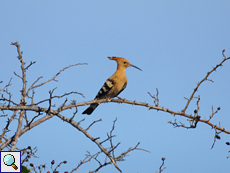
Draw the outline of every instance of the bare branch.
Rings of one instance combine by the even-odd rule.
[[[101,153],[102,152],[99,152],[93,155],[89,154],[91,153],[87,151],[86,157],[81,161],[80,162],[77,167],[73,169],[70,173],[74,172],[75,171],[82,165],[88,162],[93,158],[97,156],[97,155]]]
[[[34,100],[34,96],[35,92],[33,88],[32,92],[32,96],[31,97],[27,95],[27,97],[31,99],[31,105],[33,106],[34,105],[34,101],[32,100]]]
[[[0,98],[0,102],[2,100],[3,101],[7,101],[8,102],[8,106],[10,106],[10,103],[13,103],[14,105],[18,105],[18,104],[12,101],[11,98],[12,94],[9,92],[8,91],[8,89],[6,89],[2,92],[6,92],[4,93],[8,94],[9,98],[10,99],[5,98],[2,93],[1,97],[2,95],[2,98]]]
[[[86,128],[86,131],[88,131],[91,126],[97,122],[102,121],[102,119],[98,119],[100,120],[96,120],[92,123]]]
[[[230,131],[229,131],[224,128],[213,124],[207,120],[205,119],[201,119],[200,116],[195,118],[194,116],[184,113],[186,112],[176,111],[170,110],[170,109],[158,106],[158,107],[151,105],[147,103],[132,101],[124,99],[102,99],[98,100],[94,100],[85,102],[81,102],[67,105],[62,108],[63,111],[69,109],[71,109],[75,107],[84,106],[94,103],[98,103],[98,104],[110,102],[119,103],[124,103],[132,105],[137,105],[145,107],[149,109],[154,109],[154,110],[166,112],[171,114],[174,116],[179,115],[177,116],[182,116],[189,119],[194,120],[194,122],[201,122],[206,124],[223,132],[227,134],[230,134]],[[9,107],[2,105],[0,105],[0,110],[22,110],[20,109],[29,110],[37,110],[38,108],[34,106],[9,106]],[[42,108],[43,110],[46,108]]]
[[[110,154],[97,140],[98,139],[93,138],[87,131],[88,130],[83,129],[79,124],[80,123],[78,123],[71,119],[71,121],[69,118],[62,116],[64,115],[58,114],[57,115],[58,117],[64,121],[68,122],[70,124],[76,128],[80,131],[88,138],[93,142],[100,148],[102,152],[106,154],[110,159],[116,168],[121,172],[120,168],[117,165],[115,161]]]
[[[136,148],[138,147],[140,143],[138,143],[135,147],[131,148],[133,147],[130,148],[126,151],[120,154],[119,156],[115,157],[114,158],[115,161],[124,161],[124,160],[123,158],[127,156],[129,152],[130,153],[132,151],[137,150],[141,150],[146,152],[150,152],[148,151],[140,148]],[[93,171],[90,171],[90,173],[96,173],[102,168],[107,165],[112,164],[114,163],[110,160],[111,161],[104,160],[106,161],[102,164],[98,159],[94,157],[95,160],[99,163],[99,167]],[[119,146],[119,143],[118,144]]]
[[[25,105],[26,91],[26,83],[27,85],[26,76],[26,71],[25,66],[24,68],[25,63],[22,58],[22,52],[20,50],[20,44],[19,46],[18,42],[12,42],[11,45],[15,45],[17,48],[18,53],[18,57],[16,57],[20,60],[21,64],[22,76],[17,75],[15,72],[14,72],[16,76],[20,77],[22,79],[23,85],[21,92],[22,97],[21,98],[21,104],[24,105]]]
[[[36,61],[32,62],[32,60],[29,65],[25,68],[25,70],[29,70],[27,69],[32,65],[36,63]]]
[[[215,128],[215,132],[214,141],[212,145],[211,150],[214,146],[216,141],[216,139],[220,139],[220,138],[219,134],[222,132],[218,132]]]
[[[0,89],[0,92],[4,90],[8,87],[11,86],[11,82],[12,78],[11,77],[7,85],[4,85],[6,86],[2,89]],[[2,82],[3,81],[0,82],[1,84]]]
[[[26,83],[27,85],[26,76],[26,71],[25,66],[24,68],[25,63],[22,58],[22,53],[20,49],[20,44],[19,46],[18,42],[14,42],[14,44],[12,41],[11,45],[15,45],[17,48],[18,53],[18,57],[17,57],[21,63],[22,77],[21,77],[23,85],[21,92],[21,100],[20,104],[23,105],[27,104],[26,103],[25,101],[26,95]],[[21,110],[20,112],[20,116],[18,122],[18,127],[13,139],[12,144],[12,146],[10,150],[13,151],[16,147],[17,142],[20,134],[20,132],[22,125],[24,110]]]
[[[51,114],[47,115],[38,120],[31,124],[30,124],[29,128],[28,126],[24,127],[21,131],[20,129],[19,136],[19,137],[29,130],[35,127],[45,121],[53,117],[54,115],[55,114]],[[0,151],[6,147],[10,144],[11,144],[14,138],[14,136],[10,138],[3,143],[0,147]],[[46,112],[47,108],[46,110],[42,110],[41,108],[41,112]],[[37,111],[38,112],[39,112],[38,108]]]
[[[33,121],[38,117],[43,114],[39,112],[38,115],[34,116],[31,121],[26,125],[29,126],[30,126]]]
[[[85,118],[84,118],[78,122],[78,124],[79,126],[81,122],[85,121]]]
[[[80,63],[76,64],[70,65],[66,67],[61,70],[55,75],[54,76],[53,78],[49,79],[42,83],[38,85],[30,87],[32,88],[30,89],[33,89],[41,86],[51,81],[55,81],[56,77],[62,72],[67,69],[74,66],[81,65],[87,65],[87,63]]]
[[[24,111],[22,111],[21,110],[20,115],[18,122],[18,127],[16,132],[13,138],[11,150],[10,148],[10,151],[14,151],[16,147],[17,142],[20,135],[20,131],[22,126],[23,115]]]
[[[156,92],[157,92],[155,97],[155,95],[151,95],[151,93],[150,92],[146,92],[154,99],[154,103],[156,107],[159,106],[159,96],[158,98],[159,92],[157,88],[156,87]]]
[[[125,103],[133,105],[137,105],[141,106],[146,107],[149,109],[154,109],[154,110],[166,112],[172,114],[173,116],[177,115],[185,117],[189,119],[195,120],[193,121],[195,122],[201,122],[206,124],[212,127],[212,128],[216,128],[216,129],[221,131],[227,134],[230,134],[230,131],[228,131],[224,128],[213,124],[205,119],[201,119],[200,116],[196,117],[193,116],[185,113],[186,112],[178,111],[174,111],[167,108],[162,107],[158,106],[157,107],[149,104],[147,103],[132,101],[124,99],[101,99],[99,100],[95,100],[84,102],[77,103],[74,105],[68,105],[63,108],[63,110],[68,109],[70,109],[74,107],[75,106],[83,106],[88,105],[93,103],[97,103],[99,104],[108,102]],[[196,124],[194,124],[194,127],[196,127]]]
[[[114,151],[118,146],[120,143],[120,142],[115,146],[114,146],[112,141],[113,135],[114,134],[112,134],[115,128],[115,124],[117,120],[117,116],[116,118],[113,122],[113,124],[112,128],[109,135],[108,133],[107,135],[110,141],[111,150],[108,152],[112,152],[113,158],[115,158]]]
[[[74,118],[78,111],[77,106],[76,108],[75,106],[76,110],[73,114],[73,116],[69,119],[72,120]],[[75,104],[77,102],[74,101],[70,104]]]
[[[50,89],[49,93],[50,95],[49,102],[49,106],[47,112],[48,114],[49,112],[50,111],[52,106],[51,102],[52,98],[52,95],[54,91],[57,87],[56,87],[51,91]]]
[[[211,71],[207,72],[206,76],[199,82],[198,82],[196,87],[194,89],[184,108],[181,112],[185,112],[189,105],[191,101],[194,97],[195,94],[200,86],[204,81],[209,80],[208,78],[211,73],[217,70],[218,67],[223,66],[223,63],[228,60],[230,59],[230,57],[226,58],[223,51],[222,52],[223,57],[224,55],[224,59],[220,62],[222,63],[217,64]]]
[[[10,102],[11,103],[15,105],[20,105],[16,103],[11,100],[11,95],[12,97],[11,92],[10,94],[7,90],[3,90],[9,95],[9,99],[8,99],[4,97],[3,98],[3,94],[2,94],[2,98],[0,98],[0,101],[7,101],[8,102],[8,106],[10,106]]]
[[[32,87],[42,78],[44,77],[40,76],[31,86],[27,91],[26,95],[28,96],[29,91],[34,88]]]
[[[22,77],[15,72],[14,73],[15,75],[21,79],[24,79]]]
[[[33,104],[34,105],[38,105],[44,102],[49,101],[50,101],[50,99],[58,98],[58,99],[71,94],[78,94],[82,96],[83,97],[85,96],[81,93],[75,91],[71,91],[71,92],[63,94],[64,95],[58,96],[52,96],[51,98],[42,100],[38,102]]]
[[[22,53],[20,50],[20,44],[19,46],[18,42],[11,42],[11,45],[15,45],[17,47],[18,57],[17,58],[21,61],[23,51]]]
[[[9,128],[10,123],[15,119],[16,115],[16,111],[14,111],[14,112],[10,119],[8,117],[8,120],[6,125],[4,129],[3,128],[3,132],[0,136],[0,143],[2,143],[2,139],[5,135],[8,130],[9,132],[8,126]]]
[[[209,118],[208,121],[210,121],[213,117],[216,113],[217,115],[217,113],[220,109],[220,107],[217,108],[215,112],[214,113],[213,107],[212,105],[212,114]]]

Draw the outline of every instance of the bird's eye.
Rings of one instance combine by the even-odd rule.
[[[124,62],[124,64],[127,64],[127,62]]]

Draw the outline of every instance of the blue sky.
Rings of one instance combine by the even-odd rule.
[[[128,68],[126,72],[128,80],[127,88],[119,96],[123,98],[154,104],[147,92],[154,94],[157,87],[159,91],[160,105],[176,111],[182,110],[186,103],[185,97],[189,97],[196,85],[216,64],[221,62],[223,58],[221,52],[226,48],[226,56],[230,56],[230,16],[229,12],[230,2],[226,0],[221,1],[129,1],[71,1],[0,1],[0,7],[1,39],[0,43],[1,71],[0,80],[6,84],[12,76],[12,85],[9,89],[13,94],[12,98],[19,102],[22,83],[13,73],[14,71],[20,74],[20,64],[16,57],[17,53],[15,46],[10,46],[11,42],[18,41],[21,45],[24,60],[28,65],[30,61],[37,61],[28,71],[27,78],[29,87],[39,76],[43,76],[42,81],[51,78],[61,69],[71,64],[82,63],[88,63],[88,65],[72,67],[64,72],[57,78],[58,82],[52,82],[36,90],[35,101],[48,98],[48,91],[56,87],[55,95],[61,95],[66,92],[75,91],[83,93],[85,98],[78,95],[73,95],[68,97],[69,102],[74,99],[78,102],[88,101],[93,99],[107,78],[111,76],[116,70],[116,63],[107,59],[108,56],[119,56],[127,59],[132,64],[141,68],[142,72],[134,68]],[[213,142],[214,132],[209,126],[199,123],[197,129],[174,128],[166,122],[175,120],[172,115],[154,110],[148,111],[145,107],[132,106],[124,104],[106,103],[99,106],[91,116],[86,116],[81,114],[87,107],[79,107],[79,113],[75,116],[75,121],[87,118],[81,125],[85,128],[95,120],[102,119],[103,121],[94,125],[89,132],[94,137],[107,138],[106,133],[111,130],[113,120],[117,117],[114,142],[122,142],[117,150],[117,155],[140,142],[140,147],[150,151],[151,153],[135,151],[128,156],[125,162],[119,162],[118,166],[125,172],[156,172],[161,164],[161,158],[165,157],[166,172],[230,172],[228,155],[229,147],[224,143],[230,140],[229,135],[221,134],[221,139],[215,145],[214,149],[210,150]],[[36,165],[47,163],[48,167],[53,158],[57,163],[67,159],[68,163],[60,168],[60,172],[71,171],[85,156],[86,150],[93,154],[100,150],[80,132],[58,118],[54,118],[33,129],[20,138],[18,145],[19,149],[30,145],[38,148],[37,159],[30,159]],[[215,82],[206,82],[202,84],[196,96],[200,94],[200,115],[207,119],[211,114],[211,108],[221,107],[219,113],[212,119],[212,123],[220,124],[230,131],[229,105],[230,97],[229,86],[230,62],[227,62],[209,77]],[[94,170],[98,165],[94,160],[80,167],[79,172]],[[100,172],[119,172],[111,165],[101,170]],[[188,108],[187,113],[191,115],[196,107],[195,99]],[[73,112],[68,110],[62,114],[67,117],[71,117]],[[64,99],[55,101],[57,107],[63,103]],[[177,117],[178,121],[187,123],[186,119],[182,117]],[[1,118],[0,123],[4,126],[6,119]],[[48,103],[41,106],[48,107]]]

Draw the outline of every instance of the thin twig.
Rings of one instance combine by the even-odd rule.
[[[91,126],[97,122],[102,121],[102,119],[98,119],[100,120],[96,120],[92,123],[86,128],[86,131],[88,131]]]
[[[0,89],[0,92],[4,90],[8,87],[12,85],[11,84],[12,79],[11,77],[7,85],[4,85],[6,86],[2,89]],[[0,82],[1,84],[2,82],[3,81]]]
[[[74,66],[81,65],[87,65],[87,63],[80,63],[76,64],[70,65],[66,67],[61,70],[55,75],[54,76],[53,78],[46,80],[46,81],[39,84],[35,86],[30,87],[30,89],[33,89],[41,86],[51,81],[55,80],[58,75],[62,73],[60,72],[62,72],[67,69]],[[36,84],[36,81],[35,82]]]
[[[29,65],[25,68],[25,70],[29,70],[27,69],[32,65],[36,63],[36,61],[32,62],[32,60]]]
[[[208,80],[208,78],[212,72],[216,71],[218,67],[222,66],[224,62],[230,59],[230,57],[226,58],[225,54],[224,56],[224,51],[222,51],[222,54],[224,58],[221,62],[222,63],[217,64],[211,71],[207,72],[206,76],[199,82],[198,82],[196,87],[194,89],[184,108],[181,112],[185,112],[189,105],[191,101],[194,97],[195,93],[199,90],[198,89],[203,82],[207,80]]]
[[[35,106],[47,101],[50,101],[50,99],[58,98],[59,99],[65,96],[72,94],[78,94],[82,96],[83,97],[85,96],[83,94],[78,92],[72,91],[73,92],[66,93],[60,96],[53,96],[48,99],[45,99],[33,104],[34,106],[35,104]]]
[[[163,170],[167,167],[162,168],[164,165],[165,158],[163,156],[162,158],[162,163],[160,167],[159,168],[159,173],[163,172]]]

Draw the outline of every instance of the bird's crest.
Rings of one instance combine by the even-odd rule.
[[[124,58],[118,57],[107,57],[111,60],[115,60],[117,62],[118,66],[127,68],[128,67],[130,66],[138,69],[141,71],[143,71],[141,69],[129,63],[129,61]]]

